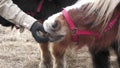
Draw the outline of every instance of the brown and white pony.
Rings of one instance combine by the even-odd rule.
[[[43,25],[45,30],[48,34],[47,35],[51,41],[49,45],[50,49],[50,53],[53,55],[50,57],[48,57],[49,53],[46,58],[50,59],[52,56],[52,59],[55,60],[51,62],[53,63],[53,68],[65,68],[67,67],[63,64],[65,63],[64,58],[64,54],[67,47],[71,45],[79,45],[79,47],[81,47],[85,45],[87,45],[92,56],[93,64],[94,64],[94,68],[110,68],[109,53],[109,48],[112,44],[114,45],[119,43],[120,41],[120,0],[81,0],[77,2],[74,5],[64,8],[62,12],[57,13],[51,16],[46,20],[44,21]],[[119,67],[120,67],[120,61],[119,46],[113,46],[113,48],[117,54]]]

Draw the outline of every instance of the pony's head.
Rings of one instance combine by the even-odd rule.
[[[83,36],[81,37],[86,36],[87,33],[90,34],[94,33],[95,31],[96,35],[90,35],[96,37],[97,35],[97,33],[101,33],[104,32],[105,29],[112,17],[116,16],[114,15],[112,15],[116,12],[115,10],[118,5],[120,1],[120,0],[115,0],[117,1],[111,0],[81,0],[79,1],[73,5],[71,6],[69,6],[63,9],[68,13],[69,16],[65,16],[63,12],[59,12],[59,13],[53,15],[46,20],[45,20],[43,25],[46,32],[48,32],[48,36],[52,42],[53,41],[64,39],[68,34],[70,36],[71,35],[75,32],[73,31],[77,29],[79,30],[83,32],[84,32],[84,30],[87,31],[85,35],[84,34],[80,36]],[[71,20],[74,24],[75,26],[73,30],[71,25],[67,22]],[[72,19],[67,20],[66,17],[70,17]],[[91,31],[93,32],[88,32]],[[69,39],[71,39],[70,37]]]
[[[45,31],[48,33],[48,38],[49,36],[50,41],[54,41],[64,38],[66,34],[67,35],[69,32],[69,28],[65,26],[67,26],[67,24],[64,18],[61,13],[58,13],[50,17],[46,20],[45,20],[43,24],[44,26]],[[48,23],[49,23],[49,24],[48,25]]]

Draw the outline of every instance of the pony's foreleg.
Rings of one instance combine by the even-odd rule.
[[[104,50],[95,52],[97,51],[95,50],[90,50],[92,56],[93,64],[94,66],[92,67],[97,68],[110,68],[109,54],[109,50],[107,49]]]
[[[67,47],[66,45],[59,44],[55,44],[51,43],[50,47],[51,45],[51,50],[50,50],[52,55],[53,61],[53,68],[66,68],[66,62],[64,58],[66,57],[64,57],[65,51]]]
[[[41,58],[40,56],[41,60],[40,61],[39,68],[52,68],[52,64],[51,60],[52,62],[50,52],[48,47],[48,43],[44,44],[40,44],[40,48],[41,56],[40,54]]]

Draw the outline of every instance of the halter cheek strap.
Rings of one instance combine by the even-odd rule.
[[[71,39],[75,42],[78,42],[78,39],[79,35],[92,35],[96,37],[96,38],[100,38],[101,36],[99,33],[86,30],[80,30],[75,27],[74,23],[70,17],[67,11],[64,9],[62,12],[62,13],[66,20],[71,30],[75,32],[74,33],[72,36],[73,39]],[[116,22],[119,17],[120,17],[120,12],[116,17],[112,19],[104,31],[105,32],[106,32],[112,28]]]

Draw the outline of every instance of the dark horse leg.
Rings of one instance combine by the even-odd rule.
[[[92,56],[93,64],[94,66],[92,67],[97,68],[110,68],[109,54],[109,50],[107,49],[101,50],[103,51],[97,51],[96,53],[96,50],[92,50],[90,49],[91,54]]]
[[[39,65],[39,68],[52,68],[52,64],[51,55],[49,50],[48,43],[44,44],[41,43],[40,46],[41,51],[40,49],[41,55],[40,54],[41,58],[40,63]]]
[[[120,68],[120,52],[118,42],[114,42],[112,45],[112,47],[114,50],[117,56],[117,59],[119,67]]]

